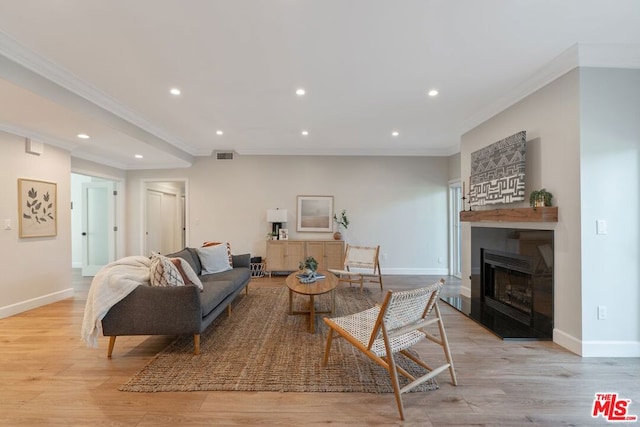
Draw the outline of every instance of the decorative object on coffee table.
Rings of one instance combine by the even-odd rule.
[[[300,283],[311,283],[315,282],[319,278],[324,278],[322,277],[317,277],[316,271],[318,267],[318,262],[311,256],[309,256],[299,263],[299,268],[300,272],[296,276],[300,281]]]

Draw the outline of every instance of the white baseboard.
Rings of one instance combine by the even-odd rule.
[[[582,357],[640,357],[640,342],[636,341],[582,341],[583,348]]]
[[[64,290],[35,298],[10,305],[2,307],[0,307],[0,319],[15,315],[36,308],[68,298],[73,297],[74,293],[73,287]]]
[[[557,329],[554,329],[553,336],[553,341],[566,349],[583,357],[640,357],[640,342],[636,341],[583,341],[572,336]]]
[[[444,276],[448,276],[449,272],[448,268],[428,268],[424,269],[410,268],[382,268],[383,275],[425,275]]]
[[[81,261],[77,262],[79,261],[75,261],[73,262],[72,263],[72,268],[78,269],[76,268],[82,268],[82,263]]]
[[[578,355],[582,355],[582,344],[580,340],[554,327],[553,334],[553,342]]]

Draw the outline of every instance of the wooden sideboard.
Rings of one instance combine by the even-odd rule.
[[[266,269],[269,273],[278,272],[289,272],[298,270],[299,262],[310,256],[314,257],[318,262],[318,269],[321,270],[342,268],[344,249],[344,241],[334,240],[268,240],[266,254]]]

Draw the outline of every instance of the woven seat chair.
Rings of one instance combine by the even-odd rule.
[[[360,289],[362,290],[365,282],[379,283],[381,291],[383,290],[382,278],[379,261],[379,255],[380,245],[371,247],[365,246],[354,246],[347,244],[342,269],[328,269],[338,277],[339,282],[356,283],[360,284]]]
[[[393,387],[400,416],[404,421],[404,410],[401,395],[448,369],[453,385],[457,385],[457,379],[438,303],[439,294],[445,281],[441,279],[440,281],[424,288],[398,292],[388,291],[383,304],[361,312],[342,317],[323,319],[330,329],[326,344],[323,365],[327,366],[333,337],[344,338],[376,363],[385,368],[389,373]],[[443,347],[446,364],[433,368],[406,350],[425,338]],[[427,370],[426,375],[416,378],[395,363],[394,356],[397,352],[402,354]],[[434,323],[438,324],[439,336],[432,335],[424,329]],[[406,386],[400,388],[398,374],[402,375],[410,381]]]

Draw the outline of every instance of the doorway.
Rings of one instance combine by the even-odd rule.
[[[72,213],[72,268],[80,268],[83,276],[93,276],[104,266],[116,259],[117,228],[116,223],[117,190],[118,182],[112,180],[72,173],[71,177]]]
[[[450,226],[449,241],[450,254],[449,258],[450,262],[449,270],[451,275],[457,278],[461,279],[461,242],[460,211],[463,211],[461,181],[459,180],[450,182],[449,187],[449,222]]]
[[[153,252],[167,254],[179,251],[186,246],[186,230],[187,226],[186,219],[186,180],[178,181],[147,181],[143,182],[144,194],[144,207],[143,212],[144,227],[143,231],[144,253],[149,255]]]

